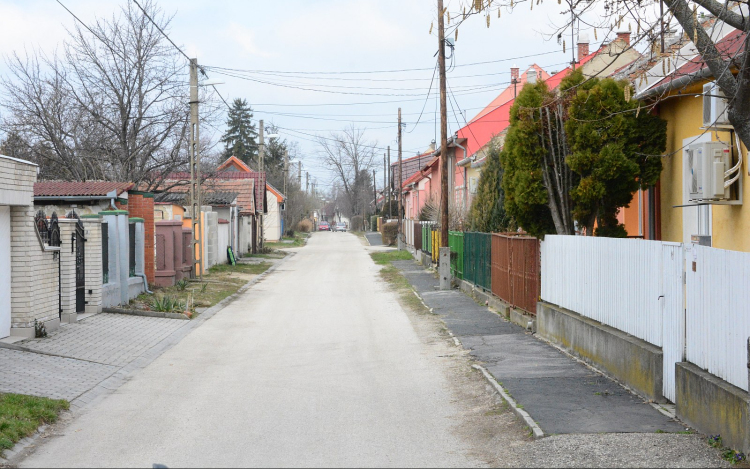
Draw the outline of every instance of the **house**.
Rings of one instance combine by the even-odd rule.
[[[264,222],[263,233],[265,241],[280,241],[285,230],[283,214],[285,209],[286,196],[269,183],[266,183],[266,192],[267,212],[264,217]]]
[[[439,185],[439,180],[433,180],[433,171],[438,172],[438,167],[439,159],[435,157],[431,157],[422,168],[417,171],[404,182],[402,190],[404,207],[403,208],[406,219],[416,220],[420,218],[421,212],[427,202],[431,200],[435,195],[433,184]],[[434,199],[433,203],[438,200]]]
[[[750,194],[747,187],[746,171],[740,164],[737,172],[726,176],[717,171],[716,166],[697,167],[699,145],[713,142],[723,156],[719,164],[725,172],[739,164],[738,157],[746,158],[747,148],[742,144],[739,151],[731,128],[723,112],[712,112],[712,107],[722,109],[724,101],[709,89],[706,93],[704,87],[711,84],[711,75],[702,59],[690,43],[683,46],[679,53],[687,58],[678,63],[671,55],[666,56],[644,74],[651,79],[639,87],[636,98],[647,103],[658,101],[657,114],[667,121],[667,157],[663,158],[663,166],[656,207],[660,230],[660,238],[666,241],[690,243],[694,235],[698,235],[701,243],[723,249],[750,252],[750,239],[746,234],[750,228],[750,211],[743,203]],[[746,38],[745,34],[720,23],[706,28],[716,42],[718,51],[727,58],[742,52]],[[699,187],[714,187],[705,178],[711,175],[722,181],[738,176],[725,193],[715,197],[703,197],[694,192]],[[704,112],[710,118],[704,123]],[[661,62],[671,63],[667,73],[668,67]]]
[[[262,248],[264,240],[263,229],[264,225],[263,218],[268,211],[267,202],[267,195],[266,184],[267,180],[265,172],[254,171],[247,165],[239,159],[233,156],[218,166],[216,172],[210,179],[217,181],[230,181],[252,179],[254,186],[254,216],[252,220],[252,240],[249,248],[253,253],[257,253],[260,248]]]
[[[86,275],[92,277],[89,283],[101,285],[99,289],[79,287],[78,305],[69,314],[101,311],[101,307],[111,307],[127,303],[141,293],[149,290],[148,285],[155,281],[154,216],[154,199],[151,193],[133,190],[134,184],[126,182],[92,181],[82,182],[57,181],[42,181],[34,184],[34,209],[43,214],[58,213],[68,218],[74,217],[87,223],[84,248],[87,258],[85,264]],[[96,252],[100,260],[88,260]],[[81,299],[81,290],[85,298]]]

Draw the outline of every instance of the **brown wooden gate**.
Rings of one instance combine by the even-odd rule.
[[[514,307],[520,308],[531,314],[536,314],[536,307],[540,292],[540,261],[539,242],[538,238],[508,234],[493,234],[491,254],[492,261],[491,270],[491,287],[494,294]]]

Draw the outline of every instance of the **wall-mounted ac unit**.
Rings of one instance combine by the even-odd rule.
[[[478,183],[478,178],[476,177],[470,177],[469,180],[469,184],[470,192],[471,194],[475,194],[477,193]]]
[[[705,142],[688,145],[687,153],[689,174],[686,176],[689,190],[689,202],[730,200],[730,188],[724,188],[725,171],[731,168],[732,164],[731,151],[729,146],[720,142]]]
[[[711,82],[703,85],[703,127],[707,128],[722,127],[727,127],[731,126],[728,117],[727,101],[724,94],[715,82]]]

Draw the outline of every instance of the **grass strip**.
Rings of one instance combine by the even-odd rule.
[[[39,426],[56,422],[61,411],[70,409],[67,401],[16,394],[8,394],[0,393],[0,453],[11,448],[21,439],[33,435]]]
[[[424,314],[429,312],[421,300],[416,294],[411,284],[398,268],[390,263],[394,260],[405,260],[412,259],[411,255],[405,251],[391,251],[387,252],[376,252],[370,254],[376,264],[385,265],[380,271],[380,275],[383,280],[388,283],[393,290],[399,295],[399,299],[402,305],[418,313]]]
[[[235,293],[251,279],[250,275],[259,275],[271,267],[271,263],[264,262],[256,264],[238,264],[233,266],[228,264],[221,264],[211,267],[203,277],[204,282],[187,282],[169,287],[152,287],[153,295],[143,293],[129,303],[135,309],[149,311],[154,310],[155,299],[167,297],[172,297],[184,305],[192,298],[192,307],[205,308],[215,305],[224,299]]]
[[[371,253],[371,257],[372,257],[376,264],[383,265],[390,265],[391,261],[404,260],[409,260],[413,259],[412,255],[407,251],[403,251],[393,250],[391,251],[377,252]]]

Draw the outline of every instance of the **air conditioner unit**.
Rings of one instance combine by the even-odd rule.
[[[703,85],[703,127],[707,128],[720,127],[727,127],[731,126],[728,117],[727,101],[724,94],[715,82],[711,82]]]
[[[478,178],[476,177],[470,177],[469,180],[469,184],[470,192],[471,194],[475,194],[477,193],[478,183]]]
[[[720,142],[705,142],[688,145],[687,153],[689,174],[687,176],[690,202],[730,200],[730,188],[724,188],[724,172],[732,167],[731,151],[729,146]]]

